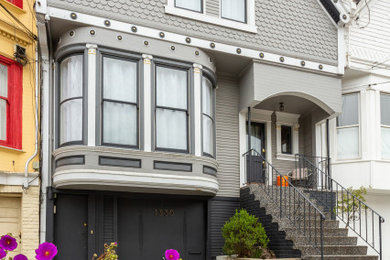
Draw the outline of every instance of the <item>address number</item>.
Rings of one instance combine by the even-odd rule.
[[[164,217],[170,216],[174,216],[175,212],[174,213],[174,209],[154,209],[154,215],[157,216],[162,216],[160,217],[166,216]]]

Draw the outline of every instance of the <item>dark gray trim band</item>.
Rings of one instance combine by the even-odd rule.
[[[141,168],[142,163],[141,159],[123,158],[115,157],[99,156],[99,165],[108,166],[128,167],[133,168]]]
[[[72,156],[64,157],[60,158],[55,161],[55,167],[57,168],[62,166],[73,165],[84,165],[85,163],[85,156],[83,155],[78,155],[76,156]]]
[[[204,165],[203,168],[203,173],[206,174],[214,176],[218,175],[217,174],[217,170],[215,168],[207,166]]]
[[[192,164],[188,163],[169,162],[165,161],[154,161],[154,169],[164,170],[179,171],[192,172]]]

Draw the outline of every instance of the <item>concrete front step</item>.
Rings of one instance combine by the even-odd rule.
[[[331,255],[366,255],[367,253],[367,246],[339,245],[324,245],[324,255],[330,256]],[[319,253],[319,249],[312,247],[314,246],[308,245],[302,245],[300,246],[296,245],[298,248],[302,250],[303,255],[312,255],[317,254]]]
[[[378,260],[378,256],[374,256],[358,255],[335,255],[333,256],[324,256],[323,260]],[[321,260],[321,257],[318,255],[310,255],[302,257],[302,259],[307,260]]]
[[[324,228],[323,231],[323,236],[347,236],[348,232],[348,229],[346,228]],[[282,228],[289,234],[295,234],[300,231],[303,232],[303,225],[300,227],[292,227]],[[313,238],[315,235],[318,236],[320,235],[320,228],[317,228],[315,231],[315,228],[310,228],[306,227],[305,231],[305,235],[308,236],[310,234],[312,234]]]
[[[324,245],[357,245],[357,237],[337,236],[324,236],[323,239]],[[292,236],[290,237],[288,236],[285,238],[293,240],[295,244],[300,245],[302,245],[307,244],[308,238],[309,237],[303,236]],[[317,241],[320,241],[320,237],[318,235],[317,237]]]

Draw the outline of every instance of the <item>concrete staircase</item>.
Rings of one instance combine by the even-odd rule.
[[[275,199],[279,200],[279,192],[275,192],[273,200],[269,196],[259,184],[251,184],[241,189],[241,207],[246,209],[249,213],[253,214],[259,218],[259,222],[262,222],[270,239],[269,248],[274,251],[277,257],[299,257],[312,260],[321,259],[318,249],[314,247],[308,240],[308,235],[303,235],[300,229],[293,225],[290,220],[285,217],[280,218],[280,211],[279,204],[275,203]],[[361,246],[357,245],[357,237],[348,237],[348,228],[339,228],[339,221],[331,219],[330,213],[325,213],[326,219],[323,224],[324,259],[335,260],[350,260],[354,259],[377,260],[379,256],[367,256],[367,246]],[[301,216],[299,225],[306,225],[307,229],[311,230],[310,234],[315,234],[314,230],[317,229],[316,236],[312,235],[309,240],[313,240],[320,241],[320,231],[319,224],[315,222],[311,216],[316,213],[304,211],[296,204],[296,215]],[[302,223],[304,214],[306,217],[306,222]],[[283,187],[273,187],[277,189],[287,189]],[[322,206],[316,206],[322,211]]]

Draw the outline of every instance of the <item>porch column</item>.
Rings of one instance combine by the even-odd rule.
[[[143,80],[144,84],[143,85],[143,104],[144,102],[143,108],[144,126],[143,135],[144,143],[143,141],[144,147],[144,151],[151,152],[152,142],[152,126],[151,128],[152,120],[152,116],[151,105],[152,99],[151,94],[152,84],[151,80],[152,66],[151,62],[154,56],[146,54],[142,54],[143,62],[143,69],[144,73]]]
[[[96,133],[95,135],[96,129],[96,55],[97,45],[93,44],[86,44],[86,48],[88,49],[88,87],[87,85],[88,93],[88,98],[87,102],[88,106],[88,125],[87,134],[88,146],[95,146],[96,138]]]
[[[196,156],[202,156],[203,151],[202,150],[202,72],[202,65],[197,64],[193,64],[194,90],[194,141],[195,139],[194,146],[194,151]]]

